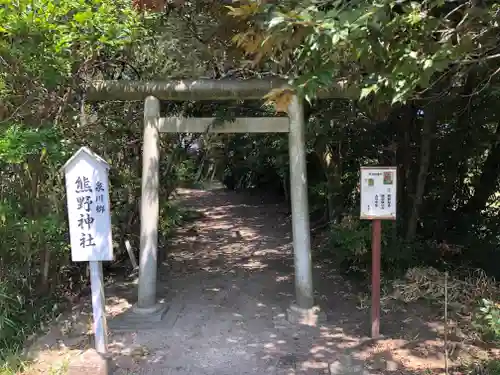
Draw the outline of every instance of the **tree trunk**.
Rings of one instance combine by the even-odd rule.
[[[397,155],[400,160],[398,167],[398,188],[397,193],[398,199],[397,206],[399,230],[403,233],[407,228],[400,224],[407,222],[408,218],[407,212],[411,210],[411,198],[413,194],[413,185],[412,168],[413,162],[412,147],[413,133],[415,125],[416,109],[413,105],[409,105],[407,112],[403,117],[402,126],[402,131],[400,143],[398,149]]]
[[[284,190],[285,202],[289,202],[290,201],[289,184],[289,177],[287,173],[286,172],[283,176],[282,181],[283,188]]]
[[[49,248],[44,248],[43,252],[42,253],[42,267],[41,280],[40,287],[42,292],[45,293],[49,290],[50,264],[51,260],[50,257],[51,253]]]
[[[205,152],[204,150],[203,156],[200,163],[199,164],[198,169],[196,174],[195,179],[196,182],[200,182],[202,178],[203,173],[205,169],[205,163],[208,156],[208,150],[206,150]]]
[[[460,145],[461,147],[450,154],[450,159],[447,163],[447,173],[445,179],[445,188],[441,194],[437,208],[437,212],[443,212],[453,198],[457,186],[457,182],[467,168],[463,161],[467,159],[467,155],[464,152],[470,144],[472,136],[471,121],[471,95],[476,87],[476,78],[470,73],[467,77],[464,86],[463,92],[456,106],[459,111],[456,118],[456,126],[455,130],[451,135],[450,141],[455,145]]]
[[[420,211],[423,201],[429,169],[431,157],[431,152],[433,133],[436,122],[436,113],[433,103],[424,109],[424,115],[420,151],[419,170],[416,183],[415,195],[413,201],[412,208],[407,227],[406,241],[414,241],[416,234]]]
[[[413,131],[416,123],[412,121],[405,130],[404,137],[404,159],[402,169],[403,174],[401,176],[401,180],[405,179],[404,180],[404,189],[400,192],[405,194],[399,194],[401,198],[401,213],[403,213],[403,217],[407,222],[409,217],[408,212],[411,212],[412,208],[412,203],[414,195],[414,180],[412,171],[413,161],[412,149]]]
[[[329,145],[323,145],[320,149],[316,151],[321,163],[326,182],[327,197],[327,218],[329,221],[334,223],[339,221],[342,213],[341,190],[341,163],[340,140],[338,145],[333,144]]]
[[[497,181],[500,174],[500,123],[498,123],[493,142],[483,166],[481,175],[474,185],[474,194],[462,210],[463,213],[473,213],[478,212],[484,209],[489,199],[495,192],[497,188]]]

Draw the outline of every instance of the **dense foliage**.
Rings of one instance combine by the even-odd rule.
[[[157,74],[171,74],[168,67],[176,66],[158,53],[157,47],[165,44],[164,40],[150,31],[161,26],[161,17],[145,17],[132,9],[130,1],[42,0],[1,1],[0,10],[0,235],[0,358],[21,343],[45,317],[58,311],[60,303],[71,302],[87,282],[85,264],[70,263],[63,177],[58,170],[79,146],[88,146],[107,160],[111,166],[110,178],[113,212],[113,231],[118,262],[122,260],[125,249],[123,243],[127,238],[138,249],[138,197],[140,193],[141,161],[142,103],[105,103],[92,105],[85,102],[85,86],[89,79],[108,78],[137,79]],[[161,234],[166,234],[181,217],[167,200],[178,181],[192,178],[196,172],[194,163],[185,162],[188,146],[177,138],[164,137],[162,141],[164,150],[174,151],[172,159],[162,159],[163,187]],[[166,64],[156,69],[158,61]]]
[[[86,145],[110,161],[114,235],[119,260],[125,238],[137,245],[141,165],[142,103],[86,103],[85,84],[92,79],[150,80],[171,77],[245,77],[284,76],[307,101],[307,142],[309,187],[313,227],[327,227],[328,245],[315,255],[334,257],[348,269],[366,270],[370,260],[368,223],[357,220],[359,166],[369,164],[398,165],[398,221],[384,224],[384,270],[402,270],[425,263],[439,267],[453,265],[480,267],[497,276],[500,257],[500,113],[498,108],[499,8],[494,1],[396,1],[392,0],[270,1],[221,2],[207,1],[171,1],[164,14],[138,14],[129,0],[0,0],[0,233],[0,350],[7,341],[24,339],[31,326],[53,309],[54,298],[69,297],[87,281],[84,268],[69,262],[63,181],[58,169],[79,146]],[[165,235],[178,217],[167,199],[180,183],[219,177],[231,188],[260,187],[289,199],[287,138],[281,135],[176,135],[162,137],[162,227]],[[229,118],[243,114],[262,113],[261,103],[162,103],[164,111]],[[291,92],[273,91],[267,98],[283,111]],[[325,99],[320,92],[337,92],[336,99]],[[485,317],[497,306],[485,303]],[[200,146],[200,152],[193,156],[190,145]],[[491,331],[499,330],[490,320]]]
[[[486,1],[349,1],[280,2],[248,2],[229,8],[229,13],[247,26],[232,38],[243,49],[253,66],[276,71],[290,79],[290,83],[311,102],[308,128],[310,184],[313,201],[335,227],[332,231],[332,244],[354,254],[345,254],[351,265],[369,262],[369,237],[365,224],[352,222],[358,211],[356,187],[359,166],[368,164],[397,165],[399,175],[398,222],[386,231],[388,249],[385,253],[386,268],[394,269],[395,264],[403,268],[415,263],[436,261],[442,258],[456,263],[482,267],[494,273],[491,261],[498,258],[498,228],[500,156],[500,121],[495,104],[498,100],[498,65],[500,46],[496,37],[500,15],[498,3]],[[317,100],[319,92],[334,90],[351,101]],[[267,169],[267,150],[262,149],[262,158],[254,156],[248,169]],[[280,109],[286,108],[282,100],[291,94],[277,90],[268,97],[279,104]],[[282,163],[276,167],[277,174],[288,168]]]

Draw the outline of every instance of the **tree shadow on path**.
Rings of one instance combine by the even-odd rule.
[[[360,308],[357,289],[326,264],[314,264],[314,284],[317,304],[327,313],[327,322],[319,327],[293,326],[286,321],[285,312],[294,299],[294,284],[291,224],[286,205],[266,201],[260,196],[241,194],[220,189],[208,191],[181,189],[177,197],[185,207],[200,212],[203,218],[180,229],[166,249],[160,249],[162,261],[158,270],[158,298],[170,306],[163,320],[153,324],[149,328],[110,332],[110,347],[118,366],[115,374],[198,374],[202,375],[273,374],[402,373],[443,372],[443,363],[439,321],[430,319],[430,310],[417,306],[407,306],[403,309],[389,309],[382,314],[382,331],[386,338],[375,341],[369,339],[369,309]],[[136,283],[121,281],[107,287],[107,309],[111,319],[127,311],[136,300]]]

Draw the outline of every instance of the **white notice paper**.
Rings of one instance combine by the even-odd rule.
[[[361,193],[361,209],[360,218],[372,220],[382,219],[395,220],[396,216],[397,196],[396,197],[397,185],[397,171],[396,167],[361,167],[360,189]]]

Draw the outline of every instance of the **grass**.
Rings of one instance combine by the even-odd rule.
[[[491,359],[483,362],[473,364],[467,367],[462,373],[468,375],[500,375],[500,359]]]
[[[48,373],[48,375],[62,375],[67,374],[69,365],[69,360],[65,360],[63,363],[56,367],[51,368]]]
[[[8,290],[15,290],[12,285],[3,283],[0,289],[0,337],[0,375],[17,375],[22,374],[30,369],[30,363],[23,354],[23,346],[26,337],[30,334],[39,330],[42,323],[46,322],[54,318],[55,314],[51,307],[56,302],[53,300],[38,300],[38,308],[33,310],[31,315],[26,313],[26,309],[34,306],[18,306],[20,302],[16,299],[9,296]],[[196,211],[184,209],[174,202],[168,201],[162,207],[164,215],[162,217],[160,233],[161,231],[167,239],[175,228],[192,221],[199,219],[203,215]],[[54,367],[45,373],[48,375],[61,375],[67,373],[68,362]],[[22,319],[16,311],[24,311]]]
[[[22,358],[19,351],[16,352],[8,353],[3,362],[0,366],[0,375],[19,375],[24,373],[30,369],[30,363]],[[67,374],[69,366],[69,360],[66,360],[61,363],[52,367],[48,370],[47,375],[63,375]]]
[[[27,367],[28,363],[23,358],[21,351],[17,348],[7,349],[3,348],[2,350],[0,362],[0,375],[16,375],[24,371]]]
[[[4,294],[3,305],[3,309],[0,313],[3,317],[2,321],[4,324],[0,326],[0,356],[0,375],[22,374],[27,368],[30,362],[26,360],[23,350],[27,337],[44,329],[42,324],[54,318],[57,311],[53,309],[56,299],[40,299],[37,307],[28,304],[17,306],[13,306],[4,302],[9,301],[19,301],[7,298]],[[19,314],[18,311],[24,311],[24,314]],[[21,310],[17,307],[23,308]],[[25,311],[29,309],[30,312]]]

